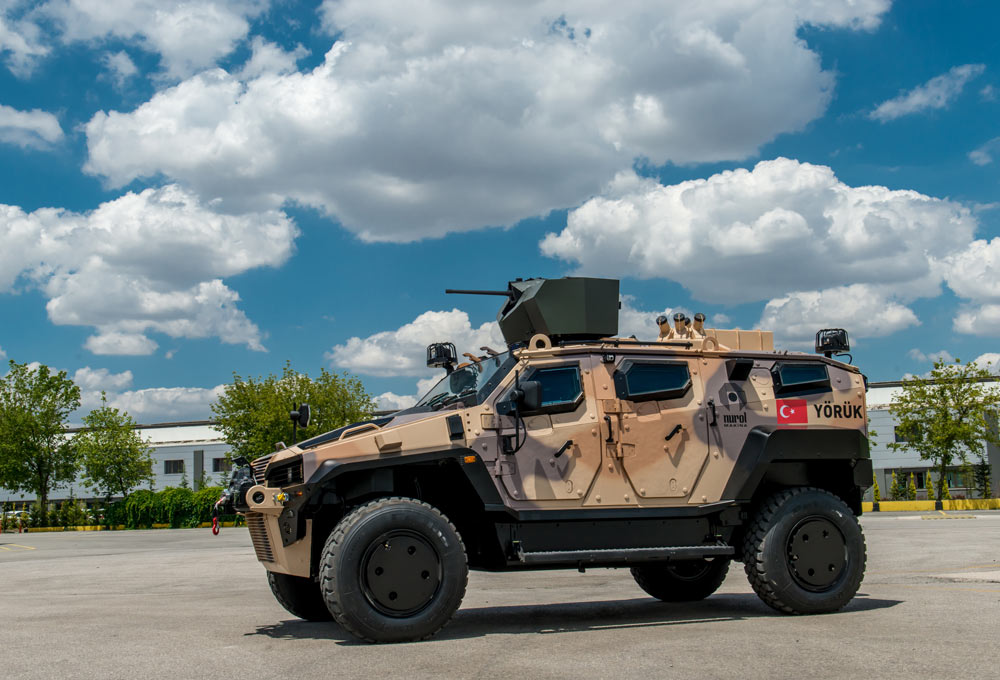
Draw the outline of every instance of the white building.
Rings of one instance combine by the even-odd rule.
[[[137,429],[141,438],[152,447],[153,468],[155,477],[152,489],[158,491],[168,487],[179,487],[184,479],[192,489],[196,490],[202,486],[223,485],[228,481],[230,467],[227,463],[226,456],[230,448],[219,431],[214,428],[211,421],[191,421],[170,423],[139,425]],[[56,503],[71,496],[79,499],[92,499],[95,494],[78,480],[73,485],[60,487],[52,491],[49,498]],[[36,495],[29,493],[19,493],[0,488],[0,502],[32,502]],[[67,433],[78,432],[79,428],[70,428]]]
[[[894,396],[902,391],[900,381],[870,383],[866,398],[870,429],[875,435],[870,437],[871,456],[882,499],[888,499],[893,470],[907,483],[912,471],[918,490],[918,499],[926,499],[927,473],[933,466],[931,461],[921,460],[918,453],[904,450],[896,451],[887,446],[892,442],[904,443],[896,431],[897,421],[889,412],[889,406]],[[1000,497],[1000,447],[987,443],[981,451],[972,452],[969,458],[970,465],[978,462],[981,455],[992,467],[992,497]],[[957,464],[948,470],[947,481],[952,498],[960,497],[971,498],[980,496],[974,488],[968,488],[972,483]],[[873,492],[870,488],[866,494],[865,500],[873,500]],[[936,486],[937,470],[933,469],[933,482]],[[1000,389],[1000,378],[994,384]]]

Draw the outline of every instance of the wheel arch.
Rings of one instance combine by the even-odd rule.
[[[313,538],[311,568],[315,575],[324,539],[339,521],[353,508],[382,497],[399,496],[417,499],[435,507],[455,525],[466,547],[470,566],[489,566],[503,561],[503,554],[492,523],[488,517],[488,511],[503,507],[503,502],[483,460],[469,448],[455,448],[433,452],[407,455],[401,454],[344,461],[327,461],[317,472],[316,479],[318,501],[314,510]]]
[[[862,512],[861,499],[864,492],[872,483],[872,467],[868,439],[859,430],[825,429],[779,429],[769,426],[758,426],[751,430],[737,460],[736,465],[723,496],[754,505],[763,498],[783,488],[806,486],[821,488],[839,496],[858,516]]]

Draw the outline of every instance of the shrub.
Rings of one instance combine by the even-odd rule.
[[[222,487],[204,487],[194,494],[192,523],[211,522],[213,507],[222,494]]]
[[[159,493],[161,505],[160,523],[168,523],[174,528],[192,525],[192,517],[194,513],[194,492],[189,488],[182,487],[174,488],[168,487]]]
[[[916,500],[917,491],[915,481],[915,477],[913,472],[911,472],[909,478],[909,482],[907,487],[906,494],[908,500]]]
[[[900,500],[903,495],[897,476],[895,469],[892,473],[890,489],[890,500],[895,501]]]
[[[880,502],[880,490],[877,478],[873,472],[873,498],[875,503]]]
[[[941,500],[951,500],[952,498],[950,494],[948,485],[947,478],[942,479],[941,496]]]
[[[931,501],[935,500],[934,489],[933,480],[932,482],[930,471],[925,472],[925,485],[927,493],[927,499]]]

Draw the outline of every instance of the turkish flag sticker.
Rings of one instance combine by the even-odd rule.
[[[808,425],[808,419],[807,402],[803,399],[776,399],[777,413],[777,423],[779,426],[786,425]]]

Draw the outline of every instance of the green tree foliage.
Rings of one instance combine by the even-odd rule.
[[[941,500],[952,500],[946,477],[942,477],[942,478],[939,482],[939,496]]]
[[[992,494],[992,467],[982,455],[979,461],[974,467],[974,472],[975,486],[979,493],[981,498],[989,498]]]
[[[914,472],[910,472],[909,481],[906,491],[906,496],[907,500],[916,500],[917,490],[915,480]]]
[[[374,406],[371,396],[366,392],[360,380],[345,373],[335,374],[323,369],[315,379],[293,370],[288,361],[281,376],[270,375],[265,378],[244,378],[235,374],[233,382],[225,387],[223,393],[211,407],[220,430],[224,433],[233,457],[244,456],[250,460],[275,449],[275,443],[281,441],[291,444],[293,429],[288,413],[301,403],[309,403],[313,417],[308,428],[298,430],[298,441],[341,426],[369,418]]]
[[[937,360],[928,377],[919,377],[903,380],[901,392],[890,403],[890,413],[899,421],[898,430],[906,441],[901,443],[891,442],[887,445],[894,450],[907,449],[918,452],[922,459],[932,461],[938,470],[938,497],[944,499],[946,469],[957,459],[966,465],[969,451],[980,451],[987,441],[1000,443],[996,431],[989,426],[989,418],[1000,406],[1000,393],[990,381],[993,377],[988,364],[982,366],[972,362],[963,365],[957,358],[953,364]]]
[[[906,487],[900,479],[895,470],[892,470],[892,482],[889,486],[889,500],[896,501],[900,501],[906,498]]]
[[[75,479],[77,468],[76,455],[64,433],[68,417],[80,404],[80,390],[67,376],[65,370],[54,373],[45,365],[18,364],[11,359],[8,374],[0,379],[0,487],[36,494],[39,519],[47,510],[50,491],[59,485]]]
[[[929,470],[925,474],[925,485],[927,493],[927,500],[935,501],[935,496],[933,486],[933,482],[931,478],[931,474]]]
[[[874,502],[880,502],[880,490],[876,475],[873,472],[873,496]]]
[[[88,487],[109,499],[114,496],[125,498],[135,489],[153,478],[151,449],[140,437],[130,415],[107,405],[106,397],[102,392],[102,405],[90,412],[83,420],[86,429],[78,433],[72,440],[79,455],[84,473],[84,480]]]

